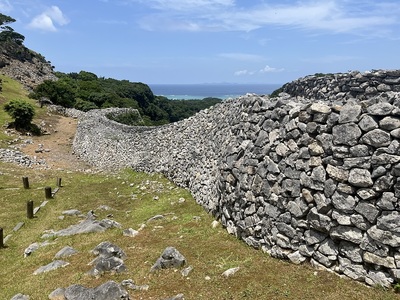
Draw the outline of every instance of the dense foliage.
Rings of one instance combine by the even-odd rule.
[[[13,118],[14,118],[14,124],[15,128],[20,129],[29,129],[35,113],[34,107],[29,103],[26,102],[22,100],[11,100],[11,101],[5,104],[4,106],[4,110]]]
[[[148,85],[138,82],[132,82],[125,80],[119,80],[101,77],[89,72],[83,71],[77,73],[66,73],[57,72],[58,81],[47,81],[36,87],[34,91],[30,96],[35,99],[39,100],[43,98],[49,99],[52,103],[66,107],[71,107],[86,111],[97,108],[120,107],[134,108],[138,109],[144,121],[144,125],[159,125],[181,120],[190,116],[201,110],[209,107],[221,101],[220,99],[214,98],[206,98],[202,100],[173,100],[160,96],[155,96]]]
[[[15,30],[6,24],[9,24],[15,22],[16,20],[9,16],[0,13],[0,42],[4,43],[5,42],[14,42],[19,45],[23,45],[22,44],[25,38],[24,36],[14,31]]]

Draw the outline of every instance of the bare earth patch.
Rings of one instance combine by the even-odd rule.
[[[26,137],[33,142],[22,145],[21,151],[30,156],[45,160],[48,166],[52,169],[60,169],[74,171],[89,169],[91,167],[72,153],[72,145],[77,126],[77,119],[72,118],[59,115],[53,115],[49,114],[43,119],[38,121],[41,127],[45,129],[47,133],[41,136],[36,136]]]

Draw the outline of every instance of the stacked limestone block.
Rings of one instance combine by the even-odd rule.
[[[344,106],[329,106],[323,103],[297,104],[289,101],[256,101],[247,114],[248,118],[239,122],[241,128],[246,128],[246,135],[242,138],[236,134],[236,143],[223,159],[220,186],[220,198],[219,208],[222,222],[230,232],[237,235],[256,248],[262,248],[275,257],[288,258],[297,263],[307,260],[366,283],[388,286],[399,279],[400,263],[400,215],[399,211],[400,183],[400,97],[396,103],[378,102],[374,100],[362,102],[349,100]]]
[[[389,95],[400,92],[400,70],[375,70],[364,72],[355,71],[347,73],[327,74],[322,76],[314,75],[305,77],[283,85],[283,91],[293,96],[299,96],[310,99],[347,99],[351,98],[366,99],[380,95],[383,93]]]

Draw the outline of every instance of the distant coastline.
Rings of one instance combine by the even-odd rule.
[[[184,100],[201,99],[209,97],[213,97],[223,99],[234,98],[250,93],[260,94],[261,95],[270,94],[275,90],[281,87],[281,84],[149,84],[150,87],[154,94],[158,96],[163,96],[169,99],[178,100]]]

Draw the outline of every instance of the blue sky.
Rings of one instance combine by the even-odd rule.
[[[364,71],[374,69],[400,69],[400,0],[305,0],[299,1],[283,0],[94,0],[0,0],[0,12],[18,20],[10,26],[25,36],[25,46],[44,55],[58,71],[69,73],[85,70],[107,78],[125,79],[147,83],[284,83],[313,73],[344,72],[351,70]]]

